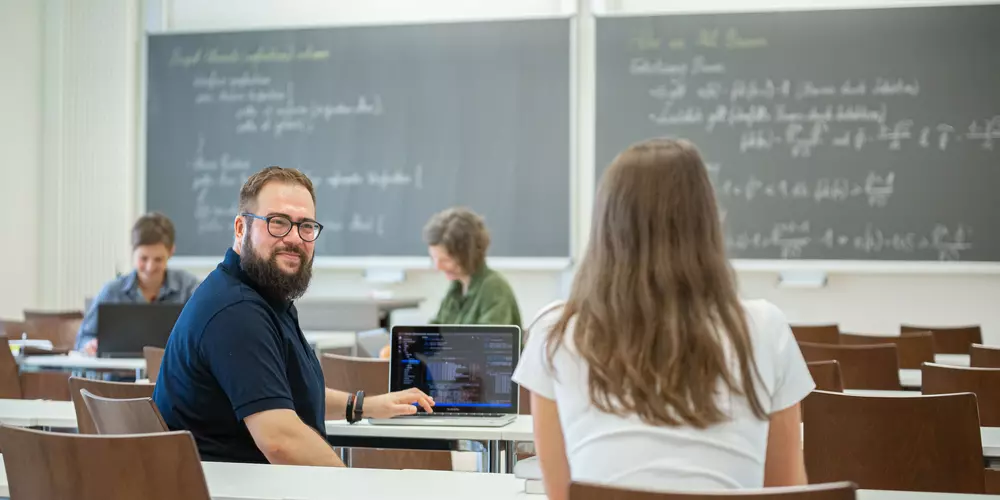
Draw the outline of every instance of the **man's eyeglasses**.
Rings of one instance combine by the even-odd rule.
[[[242,213],[241,216],[246,216],[265,221],[267,228],[269,234],[274,237],[281,238],[289,234],[293,226],[297,226],[298,234],[303,241],[312,242],[316,240],[323,229],[323,225],[315,221],[305,220],[298,222],[291,221],[287,216],[279,215],[260,216],[252,213]]]

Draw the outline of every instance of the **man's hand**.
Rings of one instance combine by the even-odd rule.
[[[83,347],[83,353],[92,356],[96,356],[98,344],[97,338],[93,338],[86,343]]]
[[[363,412],[365,417],[381,419],[404,415],[416,414],[417,410],[413,403],[419,404],[428,414],[433,412],[432,407],[435,403],[432,398],[415,387],[404,391],[365,398],[363,405]]]

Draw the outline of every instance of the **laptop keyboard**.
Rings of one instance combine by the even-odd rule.
[[[493,418],[506,416],[503,414],[496,414],[474,413],[457,413],[449,412],[447,413],[418,413],[413,415],[409,415],[406,417],[415,418],[429,418],[452,417],[474,417]]]

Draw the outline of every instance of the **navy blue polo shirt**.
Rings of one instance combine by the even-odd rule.
[[[187,302],[173,329],[166,347],[153,397],[170,430],[189,430],[195,438],[202,460],[234,462],[267,463],[266,457],[256,446],[243,420],[246,416],[272,409],[292,409],[308,425],[325,438],[325,389],[321,366],[298,326],[296,310],[293,303],[264,298],[256,289],[256,284],[242,271],[239,255],[230,248],[221,264],[206,278]]]

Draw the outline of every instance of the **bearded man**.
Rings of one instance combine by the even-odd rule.
[[[356,421],[363,417],[386,418],[416,412],[416,403],[430,412],[433,400],[417,389],[365,398],[362,390],[352,394],[326,389],[320,363],[299,327],[294,300],[304,295],[311,278],[315,244],[324,227],[316,220],[315,191],[309,178],[294,168],[269,167],[251,176],[241,188],[234,224],[234,243],[216,269],[209,274],[186,304],[173,329],[164,354],[153,398],[169,429],[191,431],[203,461],[214,461],[324,466],[344,466],[327,441],[324,421],[330,419]]]

